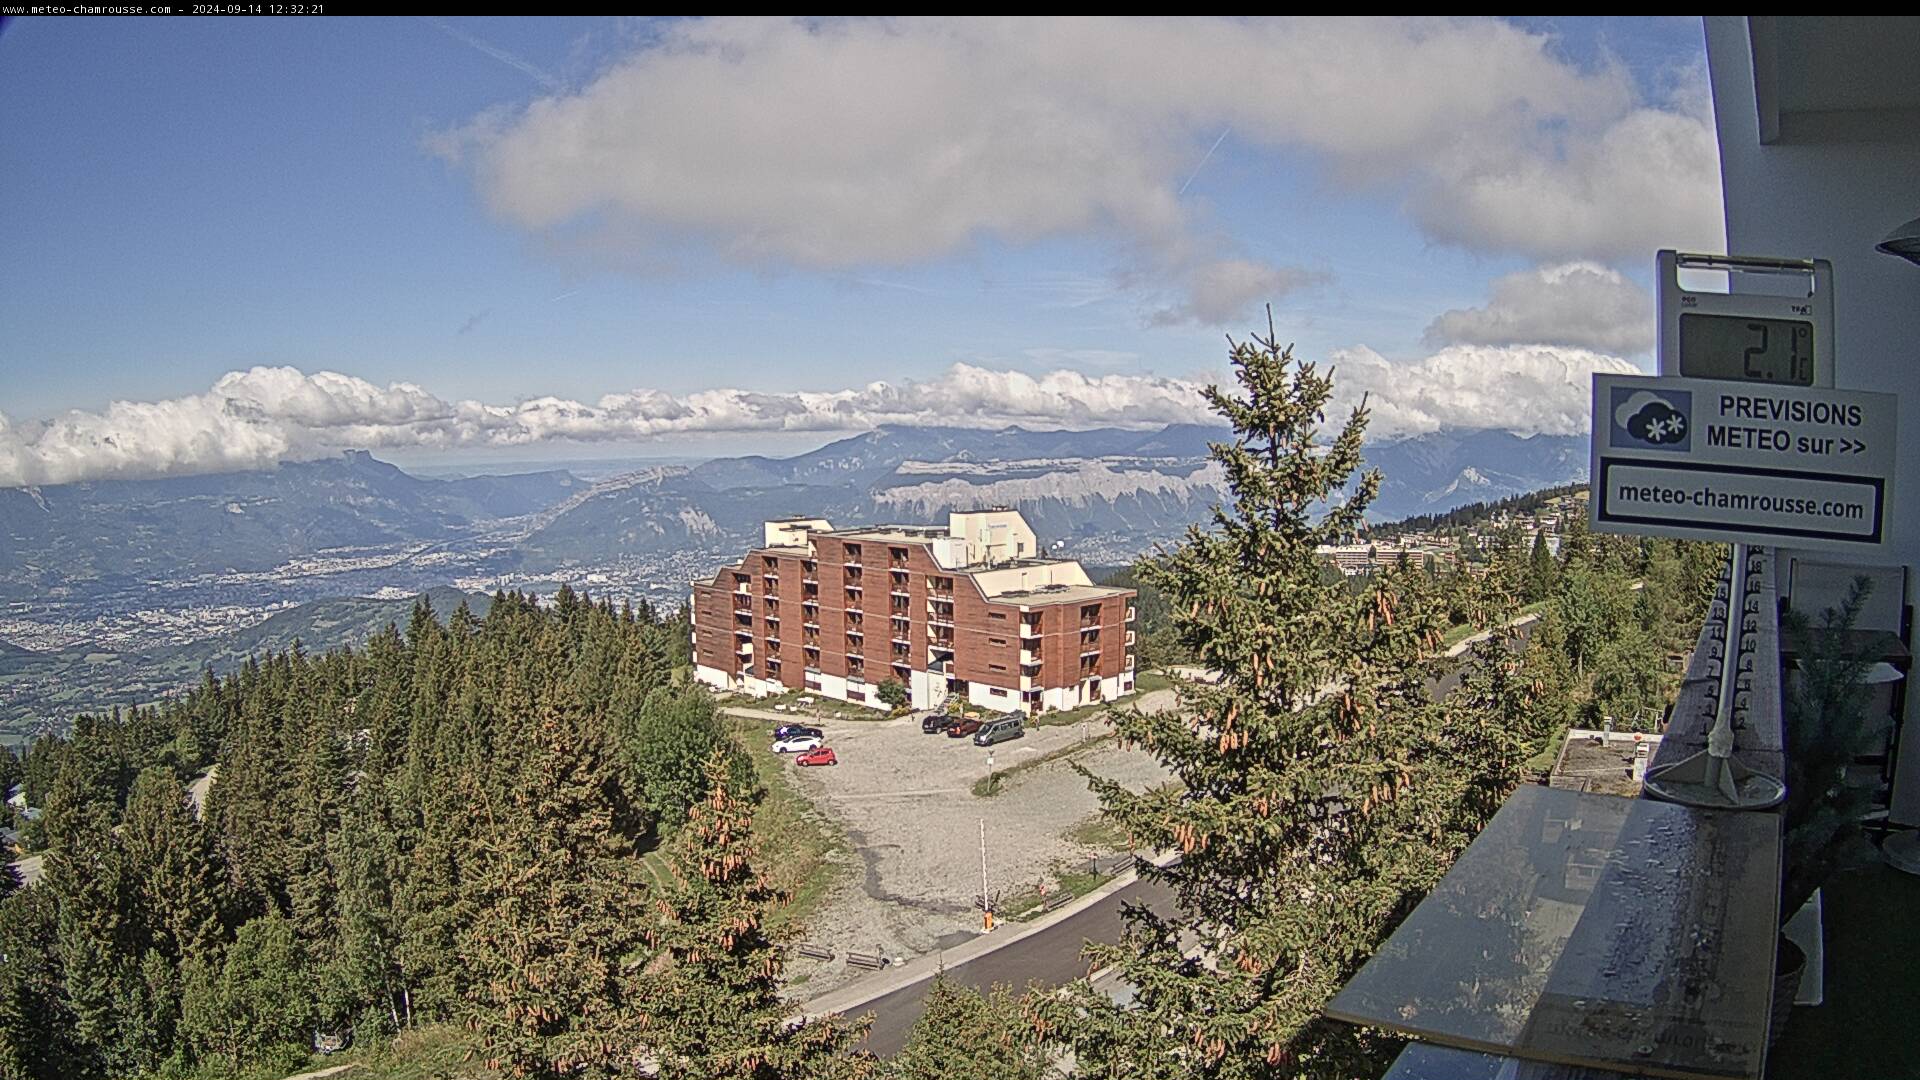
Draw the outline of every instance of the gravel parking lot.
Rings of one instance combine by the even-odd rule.
[[[996,895],[1009,895],[1051,884],[1055,872],[1102,853],[1061,835],[1095,813],[1098,804],[1067,760],[1057,759],[1009,779],[993,797],[975,797],[972,786],[988,774],[988,748],[975,747],[970,740],[922,734],[916,719],[821,722],[840,763],[833,767],[796,769],[800,788],[843,829],[860,860],[814,920],[806,938],[843,954],[850,950],[907,958],[959,944],[980,932],[980,915],[973,903],[981,888],[981,826],[985,823],[988,886]],[[1102,720],[1029,729],[1025,737],[991,747],[996,771],[1082,742],[1107,730]],[[1104,742],[1071,758],[1095,772],[1139,789],[1162,781],[1165,773],[1148,757]],[[796,960],[788,969],[808,997],[854,977],[839,959],[829,963]],[[1171,705],[1171,692],[1158,690],[1139,699],[1144,708]]]

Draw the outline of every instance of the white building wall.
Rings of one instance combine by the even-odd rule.
[[[926,671],[916,670],[911,673],[909,687],[912,708],[921,710],[941,708],[948,696],[946,675],[942,674],[937,675]]]
[[[1915,392],[1913,342],[1920,339],[1920,268],[1874,249],[1893,228],[1920,214],[1920,147],[1909,113],[1871,109],[1781,116],[1778,141],[1762,144],[1748,17],[1710,16],[1705,25],[1725,202],[1727,250],[1739,254],[1827,258],[1833,263],[1835,378],[1837,388],[1900,394],[1895,469],[1901,488],[1890,505],[1888,553],[1873,558],[1822,552],[1820,561],[1883,564],[1905,568],[1908,604],[1913,603],[1920,560],[1920,501],[1908,492],[1920,473],[1920,392]],[[1920,693],[1907,693],[1906,726],[1894,785],[1893,820],[1920,823],[1920,737]],[[1828,79],[1844,90],[1849,83],[1846,71],[1806,70],[1779,78]],[[1908,28],[1888,25],[1888,34],[1906,33]],[[1860,33],[1877,33],[1868,19]],[[1826,605],[1795,602],[1802,610]]]
[[[730,691],[734,689],[733,680],[729,674],[719,669],[704,665],[696,664],[694,668],[694,678],[696,682],[723,691]]]
[[[991,687],[983,683],[972,682],[968,683],[968,703],[980,709],[1000,712],[1020,710],[1021,705],[1019,691],[1015,690]],[[1000,689],[1005,696],[996,695],[992,692]]]

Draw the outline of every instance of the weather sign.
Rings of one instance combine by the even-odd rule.
[[[1771,542],[1796,548],[1873,552],[1886,546],[1888,510],[1892,503],[1897,399],[1892,395],[1824,388],[1671,377],[1595,375],[1589,521],[1595,530],[1735,542]]]

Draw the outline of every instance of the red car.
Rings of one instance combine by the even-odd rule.
[[[796,762],[798,766],[831,766],[837,764],[837,756],[831,748],[825,747],[820,747],[801,754],[797,757]]]
[[[980,729],[982,723],[979,719],[963,717],[954,722],[952,726],[947,729],[946,733],[949,738],[960,738],[971,735]]]

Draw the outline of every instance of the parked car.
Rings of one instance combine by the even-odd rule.
[[[830,748],[824,746],[800,754],[796,759],[796,764],[800,766],[830,766],[837,765],[837,757],[834,751]]]
[[[954,722],[956,718],[952,714],[940,711],[929,711],[921,714],[921,729],[924,735],[946,731]]]
[[[823,739],[818,735],[796,735],[780,739],[773,743],[772,750],[777,753],[796,753],[814,750],[822,746]]]
[[[946,730],[948,738],[961,738],[972,734],[978,731],[982,725],[980,720],[974,718],[958,717]]]
[[[1017,716],[1006,716],[987,722],[973,735],[973,742],[979,746],[989,746],[1001,742],[1024,737],[1024,718]]]
[[[772,736],[777,740],[805,736],[812,736],[818,738],[824,738],[824,731],[818,727],[804,725],[790,724],[776,727]]]

